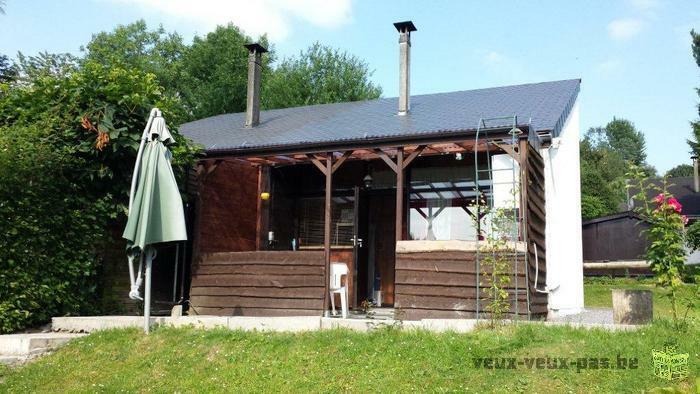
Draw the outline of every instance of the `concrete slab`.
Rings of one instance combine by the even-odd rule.
[[[460,333],[465,333],[473,331],[478,322],[483,322],[483,320],[479,321],[475,319],[422,319],[421,321],[422,329],[434,332],[446,332],[448,331]]]
[[[143,327],[144,319],[142,316],[85,316],[81,317],[53,317],[51,325],[53,331],[84,333],[88,333],[100,330],[120,328]],[[162,324],[168,319],[165,317],[151,317],[151,325]]]
[[[313,331],[321,329],[321,317],[308,316],[290,317],[255,317],[237,316],[228,318],[228,328],[235,330],[244,330],[249,331],[253,330],[264,331],[295,332]]]
[[[0,335],[0,363],[16,363],[56,349],[71,340],[86,334],[60,333],[32,333],[30,334],[20,334]]]
[[[378,319],[352,318],[348,319],[307,316],[285,317],[199,316],[163,317],[151,317],[152,325],[163,325],[176,327],[191,326],[204,329],[222,327],[234,330],[294,332],[312,331],[322,329],[347,329],[363,332],[387,326],[394,326],[403,330],[418,329],[434,332],[448,332],[467,333],[473,331],[479,323],[487,323],[487,320],[465,319],[425,319],[418,321],[406,321],[398,322],[392,319]],[[143,324],[143,316],[94,316],[92,317],[58,317],[52,319],[52,330],[60,332],[87,333],[105,329],[134,327],[141,328]],[[623,330],[635,330],[640,326],[612,324],[607,311],[597,311],[597,313],[577,316],[555,321],[521,321],[513,322],[506,320],[502,323],[560,325],[587,329],[598,328],[614,331]]]
[[[323,317],[321,320],[321,329],[347,329],[355,331],[366,332],[375,329],[391,325],[395,323],[395,321],[386,319],[382,320],[372,319],[346,319]]]
[[[204,329],[223,328],[227,328],[229,323],[229,317],[223,316],[208,316],[199,315],[195,316],[190,316],[170,317],[164,318],[162,324],[176,327],[191,326]]]

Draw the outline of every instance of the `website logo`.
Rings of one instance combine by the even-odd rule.
[[[652,350],[652,354],[654,370],[655,375],[663,379],[671,381],[672,380],[684,379],[689,375],[688,368],[689,353],[678,353],[676,345],[667,345],[661,350]]]

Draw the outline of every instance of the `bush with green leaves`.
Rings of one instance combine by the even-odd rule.
[[[46,322],[53,316],[71,314],[98,313],[99,299],[94,275],[99,268],[98,254],[103,243],[111,238],[111,227],[125,216],[131,175],[141,135],[150,109],[159,106],[172,125],[178,123],[181,106],[174,99],[164,96],[153,74],[124,67],[106,67],[90,60],[75,64],[70,58],[43,55],[20,62],[18,82],[0,85],[0,212],[0,332],[9,332]],[[172,150],[176,172],[192,163],[196,149],[173,130],[177,143]]]
[[[0,329],[0,333],[6,333],[45,322],[53,316],[94,312],[92,307],[95,291],[93,279],[96,259],[94,252],[102,239],[104,226],[107,218],[109,194],[98,200],[84,194],[83,186],[75,182],[75,173],[84,172],[84,162],[76,158],[51,135],[48,128],[38,125],[0,128],[0,227]]]

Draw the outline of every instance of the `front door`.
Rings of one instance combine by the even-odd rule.
[[[358,306],[365,300],[376,301],[376,289],[381,291],[382,306],[392,306],[394,302],[395,246],[395,193],[391,190],[364,190],[355,188],[356,214],[354,257],[355,275],[355,295],[354,305]]]

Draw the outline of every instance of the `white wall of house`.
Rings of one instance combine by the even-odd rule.
[[[545,163],[546,221],[546,252],[547,264],[546,281],[549,292],[549,303],[550,315],[564,315],[580,312],[584,307],[583,284],[582,232],[580,203],[579,110],[579,103],[576,102],[558,138],[554,140],[551,147],[540,150]]]

